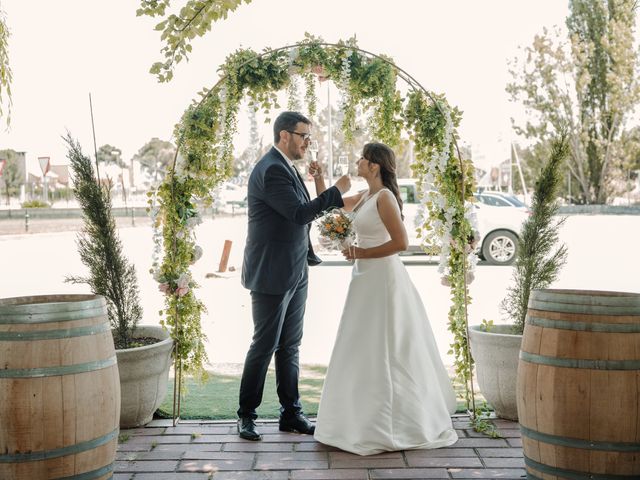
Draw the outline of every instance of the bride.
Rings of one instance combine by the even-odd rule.
[[[429,449],[449,446],[457,441],[457,435],[452,426],[450,415],[456,408],[455,395],[439,354],[426,312],[419,295],[398,255],[408,247],[407,234],[402,221],[402,206],[395,171],[395,155],[389,147],[379,142],[364,145],[362,156],[357,164],[358,174],[368,182],[369,190],[344,198],[345,210],[354,212],[353,223],[359,244],[342,251],[346,258],[354,261],[352,277],[322,392],[314,436],[319,442],[361,455],[408,449]],[[318,195],[324,189],[320,166],[312,161],[309,171],[315,178]]]

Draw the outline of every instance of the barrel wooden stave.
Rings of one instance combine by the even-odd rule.
[[[95,296],[65,295],[6,299],[0,300],[0,367],[5,370],[5,377],[0,377],[0,455],[5,454],[5,460],[0,462],[0,479],[41,478],[60,478],[96,472],[91,478],[102,479],[111,478],[117,443],[120,401],[120,387],[114,348],[104,300]],[[43,368],[42,376],[7,378],[6,371]],[[86,363],[86,371],[56,374],[55,369],[68,367],[73,368]],[[15,335],[43,337],[45,339],[17,339]],[[36,459],[45,452],[55,458]],[[22,456],[32,454],[27,462]],[[26,303],[35,302],[31,310]],[[15,461],[6,461],[9,454]],[[64,322],[65,315],[73,319]]]
[[[640,443],[640,369],[606,370],[595,368],[574,368],[546,365],[523,360],[522,355],[519,364],[517,394],[519,420],[523,430],[523,447],[526,458],[543,465],[539,470],[528,463],[527,470],[538,478],[553,480],[567,477],[543,472],[546,467],[574,472],[586,472],[597,475],[618,475],[622,478],[638,478],[640,474],[640,452],[634,446]],[[637,315],[629,315],[627,310],[636,308],[639,298],[624,299],[618,310],[626,309],[625,314],[615,315],[576,313],[538,309],[529,307],[522,345],[522,352],[563,360],[577,359],[627,362],[640,360],[640,332],[635,331],[640,323],[640,307]],[[529,437],[537,432],[573,441],[610,443],[615,451],[604,449],[575,448],[558,444],[557,438],[539,440]],[[616,293],[597,298],[599,292],[589,292],[590,302],[603,311],[607,301],[618,300],[626,294]],[[561,323],[563,328],[536,325],[532,323],[548,320]],[[631,329],[630,333],[598,331],[606,328]]]

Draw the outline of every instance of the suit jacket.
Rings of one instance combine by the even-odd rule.
[[[256,164],[249,178],[248,191],[248,231],[242,269],[242,284],[246,289],[267,294],[282,294],[294,286],[306,266],[320,264],[320,260],[314,253],[309,236],[310,222],[327,208],[344,206],[341,194],[335,186],[329,188],[315,199],[311,200],[307,190],[300,178],[274,147]]]

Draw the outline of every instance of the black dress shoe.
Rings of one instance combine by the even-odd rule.
[[[257,431],[255,422],[252,418],[248,417],[241,417],[237,423],[238,432],[240,437],[244,439],[254,441],[258,441],[262,439],[261,434]]]
[[[301,413],[291,417],[280,417],[279,424],[279,430],[285,432],[297,432],[297,433],[313,435],[315,430],[315,426],[307,419],[308,418]]]

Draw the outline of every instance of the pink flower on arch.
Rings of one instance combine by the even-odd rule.
[[[189,287],[178,287],[175,292],[178,297],[181,297],[185,295],[190,291]]]
[[[321,65],[315,65],[315,66],[311,68],[312,73],[316,74],[318,77],[318,81],[322,82],[328,79],[329,77],[324,69],[325,68]]]
[[[190,289],[189,284],[191,279],[189,273],[184,273],[180,275],[177,281],[177,287],[175,292],[178,297],[182,297],[188,293]]]

